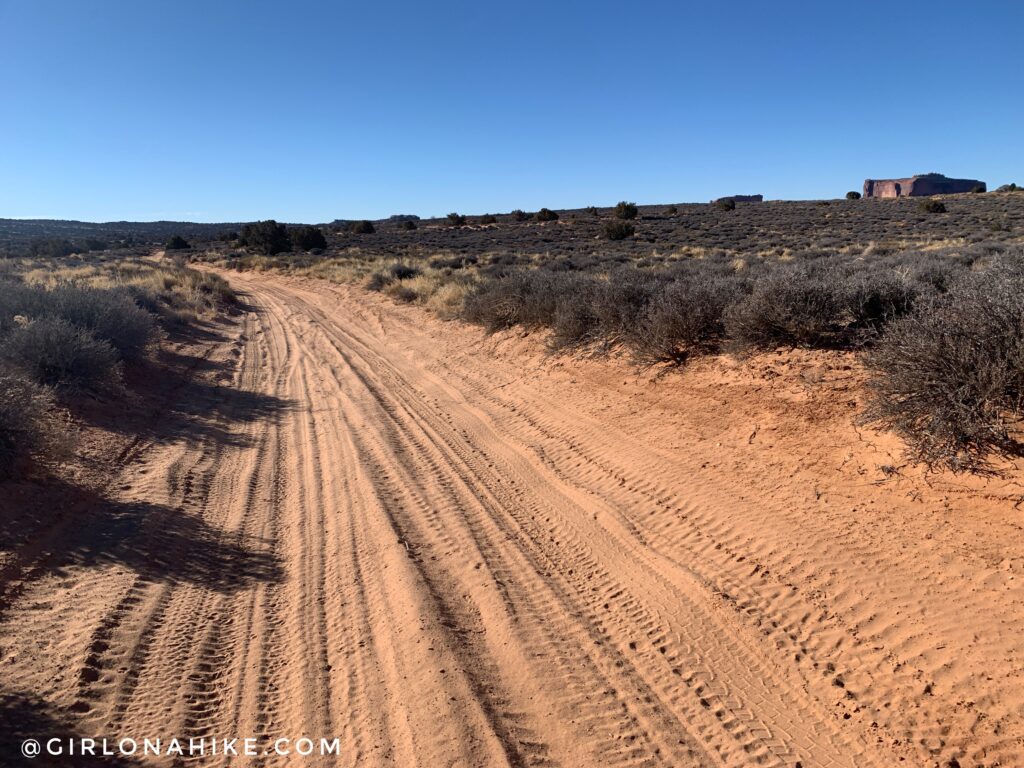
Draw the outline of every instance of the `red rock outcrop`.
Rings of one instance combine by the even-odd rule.
[[[980,191],[986,191],[985,182],[969,179],[952,179],[940,174],[931,173],[906,178],[877,180],[871,179],[864,180],[863,197],[890,198],[908,196],[928,196],[942,194],[951,194],[971,192],[980,187]]]

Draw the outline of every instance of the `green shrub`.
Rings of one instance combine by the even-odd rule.
[[[614,241],[620,241],[633,236],[635,233],[635,228],[633,224],[627,221],[619,220],[609,220],[604,227],[604,233],[607,239]]]
[[[167,240],[165,246],[165,250],[182,250],[189,249],[191,246],[185,239],[178,235],[174,235]]]
[[[303,226],[294,227],[289,230],[290,238],[294,248],[303,251],[310,251],[316,249],[323,249],[327,247],[327,241],[322,231],[317,227],[309,225],[301,225]]]
[[[399,228],[406,231],[410,231],[417,230],[418,227],[416,222],[412,220],[405,220],[400,223]]]
[[[447,219],[450,226],[457,227],[466,225],[466,216],[460,214],[456,212],[452,212],[447,215]]]
[[[919,203],[918,207],[922,212],[933,213],[943,213],[947,212],[946,207],[942,201],[931,199],[920,203]]]
[[[347,227],[347,231],[354,234],[375,234],[375,226],[370,220],[361,220],[359,221],[350,222]]]
[[[559,218],[557,213],[547,208],[541,208],[535,215],[535,220],[542,222],[556,221]]]
[[[713,204],[716,209],[723,211],[732,211],[736,209],[736,203],[734,199],[726,197],[716,200]]]
[[[268,255],[290,251],[292,246],[290,237],[286,227],[273,220],[268,220],[247,224],[243,227],[239,240],[239,244],[263,254]]]
[[[529,216],[526,212],[520,209],[514,209],[510,214],[513,220],[517,222],[522,222],[527,220]]]
[[[1005,184],[997,188],[995,192],[1009,192],[1024,191],[1024,187],[1019,186],[1015,183],[1008,183],[1010,184]]]
[[[665,215],[675,215],[679,212],[677,206],[673,205],[668,207],[667,207],[665,211]]]
[[[636,204],[631,202],[621,201],[616,206],[614,211],[616,218],[624,220],[632,220],[636,218],[638,214],[638,208]]]
[[[0,357],[13,368],[23,373],[36,383],[72,390],[97,391],[110,388],[118,383],[120,376],[116,351],[109,343],[99,340],[90,332],[57,318],[42,318],[28,323],[10,332],[0,345]]]
[[[32,241],[29,245],[28,250],[29,255],[36,258],[60,258],[76,252],[76,248],[70,241],[60,238],[46,238]]]
[[[487,214],[480,217],[478,221],[479,225],[487,225],[494,224],[498,221],[495,215]]]
[[[846,193],[846,200],[859,200],[862,196],[860,192],[854,191],[850,191]]]

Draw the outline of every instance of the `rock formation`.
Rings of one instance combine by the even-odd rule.
[[[936,173],[928,173],[907,178],[878,180],[870,179],[864,180],[863,197],[890,198],[908,196],[928,196],[942,194],[951,194],[972,192],[979,188],[981,192],[986,190],[985,182],[969,179],[952,179]]]
[[[730,200],[737,203],[744,202],[763,202],[763,195],[759,194],[754,195],[735,195],[719,198],[710,202],[716,202]]]

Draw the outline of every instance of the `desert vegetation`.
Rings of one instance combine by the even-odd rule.
[[[494,332],[515,327],[542,333],[553,352],[590,355],[623,354],[641,368],[678,366],[698,356],[797,347],[861,355],[871,378],[865,421],[897,431],[907,442],[911,457],[941,468],[985,470],[993,458],[1016,451],[1014,426],[1021,413],[1012,347],[1024,340],[1024,326],[1012,323],[1011,288],[1023,273],[1024,210],[1017,195],[986,193],[923,200],[861,200],[853,193],[842,200],[788,203],[640,207],[624,201],[613,208],[568,212],[553,235],[520,212],[486,218],[489,229],[461,226],[462,214],[422,223],[418,231],[381,230],[372,245],[349,243],[344,232],[331,241],[321,258],[285,252],[269,260],[258,253],[209,254],[237,269],[277,269],[363,285],[401,302],[420,304],[446,318],[461,318]],[[963,317],[985,325],[957,335],[950,329],[972,327]]]
[[[126,367],[140,363],[161,337],[235,299],[223,278],[198,272],[173,261],[159,263],[116,258],[96,259],[80,258],[0,261],[0,476],[9,477],[62,456],[61,425],[82,398],[118,399],[124,395],[123,375]]]

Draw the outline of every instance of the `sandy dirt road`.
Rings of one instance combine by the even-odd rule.
[[[609,389],[482,349],[479,334],[346,287],[274,276],[229,275],[250,306],[234,337],[218,342],[234,373],[194,409],[209,415],[193,435],[144,441],[126,460],[103,523],[51,529],[19,576],[20,587],[1,615],[0,684],[39,703],[37,730],[57,726],[49,708],[80,735],[181,738],[339,738],[339,754],[324,758],[263,755],[248,762],[261,765],[422,766],[853,766],[1011,764],[1020,753],[1020,702],[1014,693],[1020,647],[1020,594],[1009,569],[982,562],[980,550],[1009,540],[1001,527],[955,563],[949,556],[961,531],[932,530],[931,545],[894,541],[883,519],[844,508],[840,491],[813,489],[787,470],[725,446],[716,473],[715,457],[694,453],[684,425],[631,422]],[[49,566],[71,537],[80,557]],[[968,625],[1002,611],[983,639]],[[745,446],[772,428],[761,423],[740,441]],[[982,606],[956,599],[965,592],[985,595]],[[840,448],[824,444],[814,449],[829,460]],[[123,765],[161,764],[161,760],[123,759]],[[191,763],[218,766],[224,759],[206,756]]]

